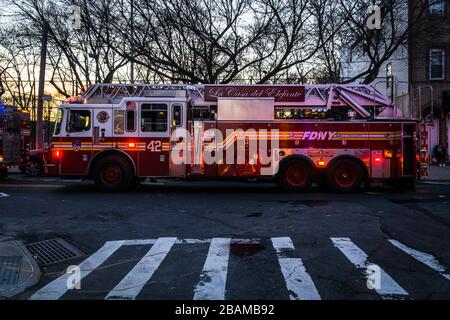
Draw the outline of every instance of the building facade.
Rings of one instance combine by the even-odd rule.
[[[404,8],[408,22],[414,21],[414,25],[410,29],[407,43],[399,48],[381,67],[377,78],[372,84],[380,91],[392,98],[406,116],[421,117],[430,121],[428,128],[430,154],[437,144],[443,143],[449,151],[450,131],[450,0],[410,0],[408,6]],[[356,51],[346,47],[342,53],[342,80],[345,81],[357,75],[369,65],[368,59]],[[417,1],[422,1],[427,8],[423,11],[417,10]],[[404,19],[399,19],[399,23],[403,23]]]
[[[429,6],[424,13],[420,23],[411,30],[409,37],[409,80],[414,91],[412,94],[414,103],[419,100],[421,107],[421,113],[424,118],[432,119],[432,125],[429,126],[429,135],[431,151],[438,144],[442,143],[449,151],[450,131],[450,12],[450,0],[413,0],[416,1],[423,1]],[[411,2],[409,12],[412,19],[416,19],[413,8]]]

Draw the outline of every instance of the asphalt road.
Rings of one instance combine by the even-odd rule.
[[[285,194],[272,184],[194,182],[172,182],[168,184],[146,185],[131,193],[113,194],[98,192],[91,183],[65,182],[55,179],[30,179],[17,174],[0,181],[0,241],[19,239],[29,243],[59,237],[63,238],[87,255],[81,258],[44,267],[40,284],[17,298],[22,299],[215,299],[276,300],[299,299],[450,299],[450,182],[421,183],[415,193],[376,186],[359,194],[337,194],[325,192],[317,188],[306,194]],[[81,290],[68,290],[66,268],[78,264],[82,272]],[[374,271],[374,288],[370,290],[366,278],[369,271]]]

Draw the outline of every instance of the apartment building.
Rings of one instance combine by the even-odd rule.
[[[411,0],[404,9],[408,16],[407,23],[414,21],[409,32],[408,41],[405,45],[401,46],[380,69],[378,76],[372,83],[377,89],[393,99],[407,116],[421,116],[429,121],[429,138],[430,152],[437,144],[443,143],[449,151],[450,131],[450,0]],[[342,81],[350,79],[369,66],[369,60],[357,50],[350,48],[345,48],[342,52]],[[418,1],[422,1],[426,11],[417,10]],[[404,23],[405,19],[399,19],[399,23]]]

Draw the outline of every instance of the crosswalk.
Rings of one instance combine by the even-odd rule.
[[[139,299],[148,284],[164,266],[164,262],[169,254],[177,254],[174,246],[201,245],[208,246],[207,254],[197,282],[192,288],[192,300],[226,300],[230,292],[227,288],[230,284],[230,268],[232,247],[238,245],[257,245],[263,242],[270,243],[273,254],[278,267],[273,271],[281,274],[289,300],[322,300],[317,284],[321,280],[315,275],[311,275],[312,267],[301,258],[302,250],[297,250],[291,238],[287,237],[279,237],[268,239],[238,239],[224,238],[202,239],[182,239],[171,237],[154,239],[114,241],[105,243],[102,247],[79,265],[79,280],[81,281],[104,267],[105,262],[113,256],[120,250],[135,246],[149,246],[148,251],[117,284],[111,284],[111,289],[103,298],[107,300],[132,300]],[[336,238],[329,238],[331,247],[335,248],[336,252],[344,258],[354,270],[354,276],[357,281],[367,281],[366,286],[382,299],[411,299],[410,294],[382,267],[349,238]],[[409,247],[397,240],[392,239],[387,242],[392,248],[419,262],[445,282],[450,280],[449,269],[431,254],[422,252]],[[64,274],[37,291],[31,296],[30,300],[55,300],[62,299],[71,292],[68,285],[71,274]],[[176,278],[178,274],[174,273],[172,277]]]

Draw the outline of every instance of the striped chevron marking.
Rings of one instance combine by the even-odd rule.
[[[348,238],[331,238],[332,242],[334,243],[335,247],[339,249],[355,267],[364,271],[367,278],[369,280],[368,273],[368,268],[375,265],[368,260],[368,256]],[[380,287],[375,289],[376,291],[381,297],[386,299],[396,297],[407,297],[408,293],[383,270],[384,269],[379,268],[381,279]]]
[[[294,244],[290,238],[272,238],[273,245],[277,253],[278,259],[286,284],[287,288],[289,291],[291,300],[322,300],[316,288],[301,259],[299,258],[291,258],[286,255],[295,250]]]
[[[264,135],[259,132],[241,131],[237,130],[232,133],[220,144],[216,145],[213,142],[208,148],[221,148],[228,149],[240,140],[247,140],[266,141],[277,140],[281,141],[304,140],[311,140],[311,133],[318,133],[318,137],[322,136],[321,140],[331,140],[335,141],[348,140],[353,140],[357,141],[361,140],[385,141],[401,139],[401,132],[334,132],[331,136],[329,132],[311,132],[307,131],[303,132],[283,131],[271,131]],[[135,147],[130,147],[127,142],[106,142],[93,145],[91,142],[83,142],[80,151],[100,151],[109,148],[117,148],[132,151],[140,152],[148,150],[145,142],[136,142]],[[73,151],[72,142],[55,142],[54,145],[55,150],[68,151]],[[170,142],[164,141],[162,144],[162,151],[166,152],[170,151]],[[206,137],[213,140],[214,135]],[[325,139],[328,135],[329,139]]]
[[[446,272],[447,270],[433,255],[418,251],[407,246],[396,240],[389,240],[390,243],[404,252],[419,261],[440,274],[449,281],[450,279],[450,274]]]

